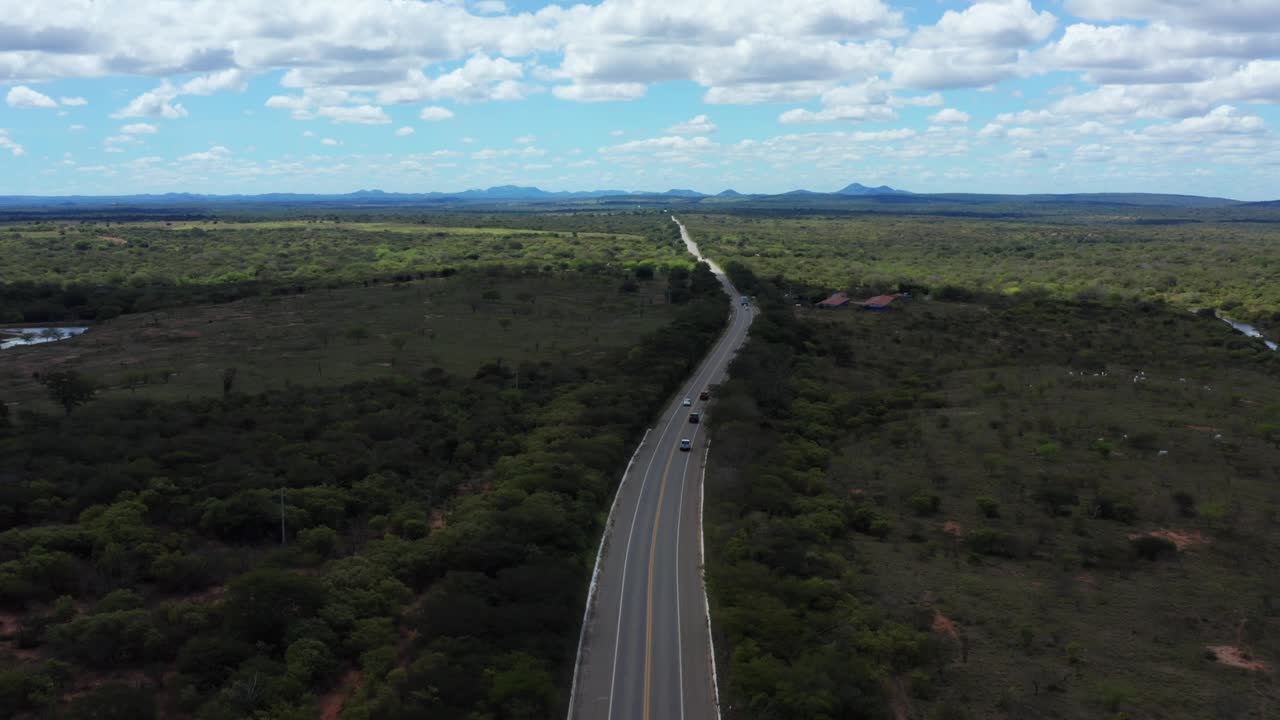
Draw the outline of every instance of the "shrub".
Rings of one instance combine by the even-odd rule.
[[[1008,533],[1003,531],[989,528],[981,528],[970,532],[968,539],[969,546],[974,552],[985,555],[1013,558],[1017,556],[1017,540]]]
[[[908,499],[908,504],[916,515],[921,516],[931,516],[937,513],[940,508],[941,501],[938,495],[924,492],[917,492]]]
[[[1176,556],[1178,547],[1170,540],[1149,535],[1143,535],[1130,540],[1131,546],[1137,556],[1149,561],[1154,561]]]
[[[984,517],[991,518],[998,518],[1000,515],[999,503],[992,498],[985,496],[981,496],[976,499],[977,506],[979,511]]]

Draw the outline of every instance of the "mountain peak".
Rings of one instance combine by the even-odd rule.
[[[854,182],[835,192],[835,194],[846,195],[872,195],[895,194],[912,194],[908,191],[895,189],[886,185],[882,185],[877,187],[870,187]]]

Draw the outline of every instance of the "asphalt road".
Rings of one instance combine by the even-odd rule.
[[[728,364],[745,339],[755,309],[741,306],[741,296],[715,264],[710,263],[730,298],[731,319],[728,328],[657,421],[637,451],[620,486],[603,539],[579,653],[569,713],[570,720],[672,720],[717,718],[713,661],[701,567],[701,504],[707,403],[698,399],[700,391],[723,380]],[[691,253],[703,259],[682,224],[681,233]],[[690,411],[702,412],[704,423],[689,423]],[[679,449],[682,438],[692,441],[689,452]],[[693,401],[689,408],[682,405],[686,396]]]

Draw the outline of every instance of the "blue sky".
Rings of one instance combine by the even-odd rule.
[[[531,2],[417,2],[413,0],[217,0],[54,0],[26,4],[0,0],[0,166],[0,194],[346,192],[362,188],[411,192],[518,184],[560,189],[833,190],[855,181],[927,192],[1175,192],[1257,199],[1280,198],[1280,10],[1272,0],[1207,3],[1190,0],[990,0],[967,2],[852,0],[635,0],[570,6]]]

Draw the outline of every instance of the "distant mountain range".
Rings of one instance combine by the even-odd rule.
[[[107,196],[0,196],[0,212],[26,209],[45,212],[58,209],[112,209],[112,213],[124,208],[180,208],[249,205],[381,206],[423,206],[491,204],[585,203],[590,205],[733,203],[749,203],[772,207],[794,204],[805,207],[886,206],[1057,205],[1207,208],[1237,206],[1267,206],[1273,203],[1245,203],[1227,198],[1141,193],[1109,193],[1010,195],[962,193],[919,194],[885,185],[871,187],[855,182],[831,193],[800,189],[778,194],[745,194],[729,188],[713,196],[690,189],[671,189],[661,192],[608,189],[581,191],[547,191],[536,187],[509,185],[452,192],[400,193],[371,189],[342,194],[281,193],[217,195],[178,193]]]

